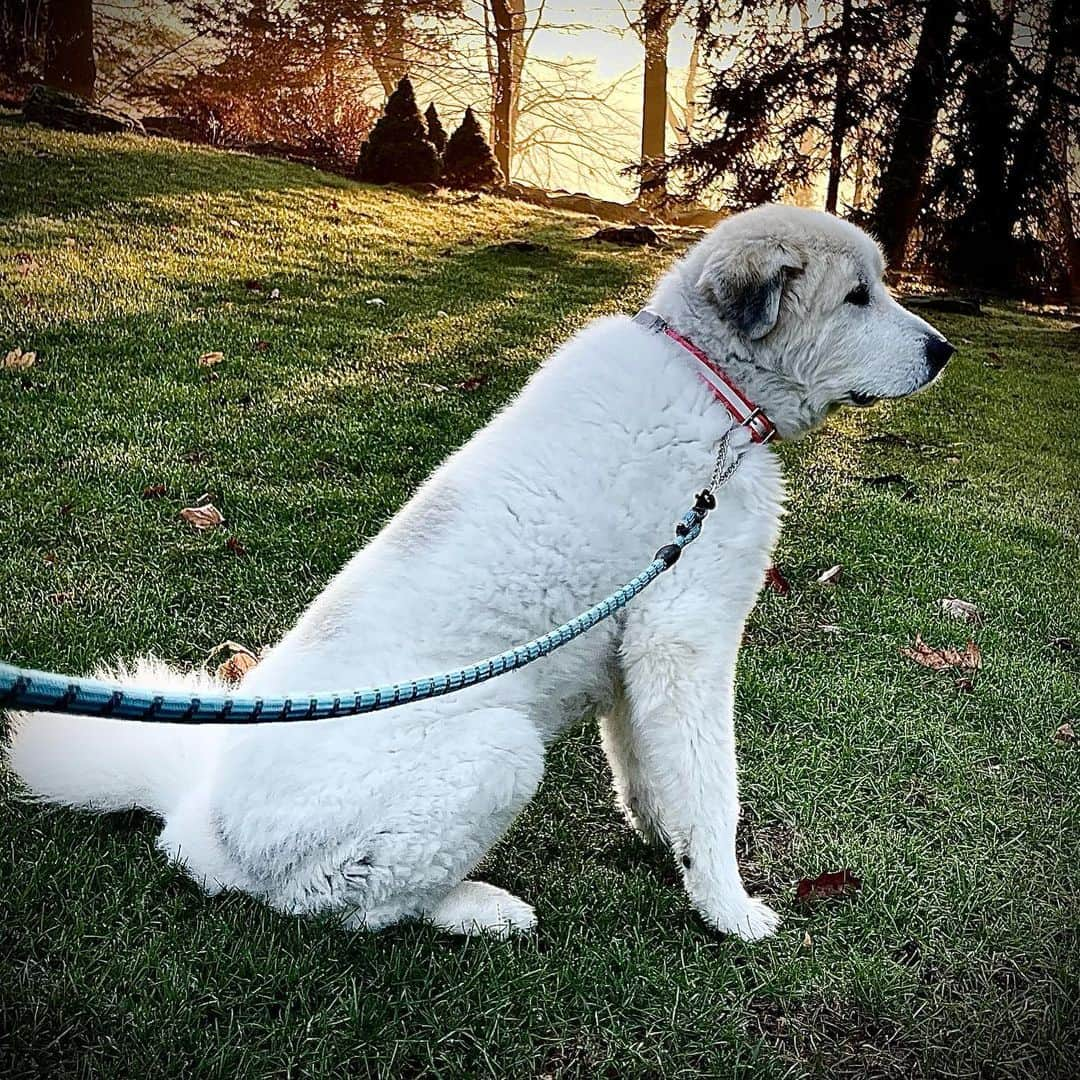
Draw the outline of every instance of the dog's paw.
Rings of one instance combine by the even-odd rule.
[[[745,894],[726,903],[711,905],[707,907],[695,905],[704,919],[717,930],[735,935],[745,941],[754,942],[770,936],[778,929],[782,918],[762,901]]]
[[[467,881],[460,884],[428,915],[435,926],[451,933],[469,936],[483,934],[501,938],[507,938],[532,931],[537,921],[534,909],[524,901],[506,891],[482,882]]]

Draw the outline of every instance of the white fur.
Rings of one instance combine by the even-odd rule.
[[[681,561],[619,616],[529,668],[449,697],[365,717],[249,729],[188,729],[38,715],[17,717],[11,764],[35,793],[55,802],[92,807],[147,806],[166,819],[159,845],[207,889],[240,888],[287,912],[337,911],[353,925],[377,928],[414,915],[461,933],[529,929],[536,917],[524,901],[466,877],[538,789],[545,746],[583,709],[598,715],[619,798],[634,826],[672,846],[693,904],[710,925],[754,940],[773,931],[778,917],[742,888],[733,845],[738,814],[733,697],[738,645],[779,531],[784,486],[776,458],[739,429],[732,441],[744,456],[698,539]],[[584,609],[641,570],[710,474],[716,443],[732,423],[700,380],[686,352],[619,316],[592,323],[543,365],[517,399],[440,468],[384,530],[354,557],[243,684],[244,693],[296,693],[363,687],[452,669],[525,641]],[[865,234],[824,214],[769,207],[724,222],[662,280],[650,306],[723,363],[788,438],[801,435],[852,392],[898,397],[928,382],[924,340],[935,331],[893,303],[880,284],[881,256]],[[862,276],[874,284],[873,304],[857,309],[842,300]],[[157,668],[135,672],[135,681],[165,682]]]

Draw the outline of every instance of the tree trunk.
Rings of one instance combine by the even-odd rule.
[[[849,95],[852,0],[843,0],[842,6],[834,103],[830,142],[830,157],[825,209],[834,215],[837,211],[839,187],[842,171],[842,155],[844,138],[850,125]]]
[[[667,98],[667,57],[670,27],[674,19],[670,0],[644,0],[640,32],[645,51],[641,143],[641,174],[639,197],[642,202],[655,203],[663,199],[666,189],[660,168],[666,152]]]
[[[924,18],[889,158],[883,173],[874,213],[874,229],[885,250],[888,262],[898,269],[903,265],[910,236],[918,216],[931,153],[937,117],[942,104],[948,74],[950,45],[960,0],[930,0]]]
[[[1040,169],[1040,154],[1046,151],[1045,138],[1051,118],[1055,85],[1059,67],[1068,50],[1066,22],[1070,0],[1053,0],[1047,24],[1047,55],[1037,88],[1035,103],[1019,135],[1005,191],[1005,211],[1012,227],[1023,217],[1023,199],[1034,185]]]
[[[93,37],[93,0],[51,0],[49,6],[47,35],[43,74],[43,80],[47,86],[93,101],[96,76]]]
[[[972,146],[971,171],[973,194],[964,216],[963,233],[967,247],[965,261],[970,261],[970,275],[975,284],[993,290],[1010,283],[1015,270],[1011,215],[1006,204],[1010,160],[1014,146],[1014,124],[1017,108],[1009,78],[1011,45],[1014,31],[1016,0],[1005,0],[1000,16],[988,0],[982,0],[975,14],[984,59],[978,72],[968,79],[967,92],[971,121],[969,138]]]
[[[521,78],[525,57],[525,29],[526,25],[524,0],[490,0],[492,18],[494,25],[495,69],[492,75],[493,82],[492,133],[493,152],[506,180],[510,181]]]

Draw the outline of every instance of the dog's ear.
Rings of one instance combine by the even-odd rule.
[[[783,290],[786,282],[802,273],[803,263],[796,253],[774,240],[759,240],[748,243],[735,245],[714,255],[706,265],[696,285],[719,310],[723,318],[734,326],[740,334],[751,340],[759,340],[772,331],[778,321]]]

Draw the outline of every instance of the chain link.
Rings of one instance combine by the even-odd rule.
[[[736,428],[732,427],[727,430],[718,443],[716,460],[709,484],[709,490],[714,493],[734,475],[741,461],[741,455],[732,453],[729,447],[730,437]]]

